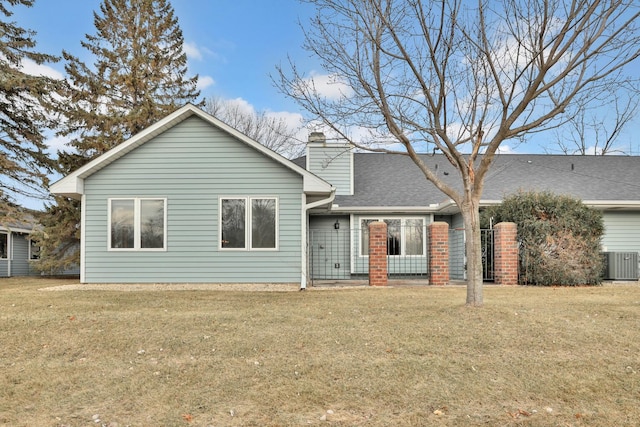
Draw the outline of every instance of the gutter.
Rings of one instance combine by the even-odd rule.
[[[349,206],[343,207],[336,204],[332,205],[331,211],[337,213],[359,214],[380,213],[393,213],[397,214],[414,213],[430,213],[435,214],[445,212],[451,209],[457,209],[457,206],[453,200],[449,199],[440,203],[431,204],[424,206]]]
[[[309,239],[307,227],[308,221],[308,211],[320,206],[327,205],[330,207],[335,198],[336,192],[336,188],[332,186],[329,197],[307,204],[303,202],[302,206],[301,233],[302,238],[301,241],[301,276],[300,289],[301,291],[306,290],[308,271],[308,241]],[[301,197],[306,198],[305,193]]]

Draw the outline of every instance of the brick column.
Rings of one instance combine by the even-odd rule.
[[[494,279],[496,284],[505,285],[518,285],[518,255],[517,232],[517,227],[515,223],[509,222],[498,223],[494,228]]]
[[[429,247],[429,284],[441,286],[449,284],[449,225],[445,222],[434,222],[429,225],[429,239],[428,243]]]
[[[388,284],[387,265],[387,224],[383,222],[373,222],[369,224],[369,286],[385,286]]]

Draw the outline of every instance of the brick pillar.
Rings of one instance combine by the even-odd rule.
[[[388,284],[387,265],[387,224],[383,222],[373,222],[369,224],[369,286],[385,286]]]
[[[429,284],[441,286],[449,284],[449,225],[445,222],[434,222],[429,225],[429,278]]]
[[[494,279],[496,284],[505,285],[518,285],[518,255],[517,232],[517,227],[515,223],[509,222],[498,223],[494,228]]]

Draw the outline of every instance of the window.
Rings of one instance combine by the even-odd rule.
[[[36,242],[35,240],[29,239],[29,259],[34,260],[40,259],[40,247]]]
[[[393,256],[417,256],[424,255],[425,251],[425,236],[424,218],[360,218],[360,256],[368,256],[369,244],[369,232],[368,228],[370,223],[378,221],[384,221],[387,225],[387,254]]]
[[[277,199],[262,197],[225,197],[220,199],[220,248],[227,249],[262,250],[277,249]]]
[[[128,199],[109,199],[109,234],[110,238],[109,249],[114,250],[166,250],[166,199],[136,198]]]
[[[0,259],[7,259],[8,257],[8,234],[4,233],[0,233]]]

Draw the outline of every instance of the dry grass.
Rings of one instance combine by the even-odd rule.
[[[296,426],[300,425],[365,426],[556,426],[640,425],[640,289],[637,285],[590,288],[525,288],[485,287],[485,308],[464,308],[465,288],[418,287],[297,292],[145,291],[138,292],[80,291],[42,292],[39,287],[59,285],[61,281],[0,279],[0,425],[23,426],[152,426]]]

